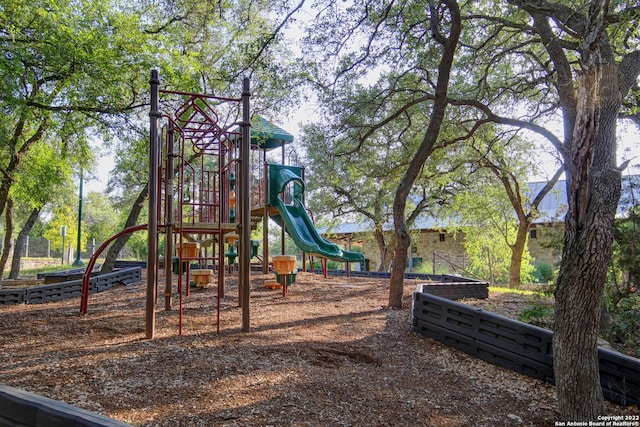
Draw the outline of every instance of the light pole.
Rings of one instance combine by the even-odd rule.
[[[80,267],[84,265],[84,264],[81,258],[81,230],[82,212],[83,190],[83,169],[81,166],[80,170],[79,193],[78,218],[77,241],[76,254],[76,258],[72,264],[74,266]]]
[[[61,226],[60,229],[60,234],[62,238],[62,248],[61,265],[64,265],[65,242],[65,238],[67,233],[67,227],[65,226]]]

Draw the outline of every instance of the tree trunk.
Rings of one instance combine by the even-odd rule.
[[[4,272],[8,258],[12,249],[13,220],[13,200],[7,197],[6,202],[5,220],[6,218],[5,233],[4,242],[2,254],[0,256],[0,279],[4,273]]]
[[[568,160],[566,164],[568,204],[568,210],[565,220],[564,246],[556,290],[556,312],[554,328],[553,349],[554,370],[560,415],[566,420],[585,421],[597,419],[598,415],[606,413],[600,382],[597,354],[597,337],[601,315],[601,304],[608,266],[611,258],[615,215],[621,191],[621,174],[616,168],[616,120],[620,105],[617,90],[617,70],[585,69],[578,85],[578,107]]]
[[[529,228],[529,223],[525,221],[518,222],[518,226],[516,239],[513,245],[510,245],[511,253],[511,257],[509,271],[509,286],[512,288],[519,288],[522,284],[521,277],[522,260],[524,251],[526,246],[527,236]]]
[[[556,286],[556,309],[553,344],[554,372],[560,419],[564,421],[593,421],[606,410],[599,381],[599,366],[597,356],[597,335],[601,314],[600,309],[608,265],[611,258],[615,214],[621,191],[620,174],[616,164],[616,120],[623,100],[640,75],[640,51],[627,52],[619,63],[607,30],[610,2],[603,0],[591,0],[586,7],[580,6],[575,13],[570,13],[568,4],[509,0],[509,2],[530,13],[534,22],[534,28],[549,56],[557,79],[555,83],[563,116],[564,142],[559,148],[566,174],[568,206],[565,222],[563,254]],[[572,66],[577,51],[566,47],[553,30],[565,25],[573,30],[579,39],[579,77],[575,80]]]
[[[520,187],[512,175],[497,165],[491,165],[490,168],[503,184],[510,202],[516,214],[518,227],[517,228],[515,242],[511,245],[507,239],[507,244],[510,248],[511,252],[511,256],[509,274],[509,285],[513,288],[517,288],[522,284],[521,274],[522,260],[534,212],[538,210],[539,206],[544,198],[553,188],[564,172],[564,168],[559,168],[552,177],[533,198],[528,209],[528,213],[526,213],[520,193]]]
[[[7,207],[9,200],[8,194],[12,184],[13,184],[14,180],[11,176],[7,176],[5,173],[5,177],[0,181],[0,216],[4,211],[5,207]]]
[[[382,272],[389,271],[389,267],[392,259],[395,248],[395,242],[393,241],[388,244],[385,239],[384,233],[381,226],[380,228],[376,228],[374,236],[378,247],[379,253],[379,265],[377,271]]]
[[[395,247],[395,243],[393,246],[388,246],[385,252],[385,269],[383,270],[378,270],[381,271],[388,272],[393,262],[396,245]]]
[[[30,215],[24,224],[16,240],[12,260],[10,273],[8,277],[11,279],[16,279],[19,277],[20,269],[20,264],[22,253],[27,241],[27,239],[41,212],[41,208],[33,208]]]
[[[376,228],[374,233],[374,237],[378,247],[379,253],[379,263],[378,272],[382,272],[387,270],[387,265],[386,261],[387,253],[387,247],[382,229],[380,228]]]
[[[396,220],[395,229],[397,243],[394,252],[393,266],[391,270],[390,283],[389,306],[393,308],[402,308],[402,299],[404,291],[403,286],[405,269],[407,265],[408,255],[408,251],[411,241],[406,223],[404,217],[399,221]],[[398,203],[398,207],[402,208],[403,216],[406,202],[406,197],[403,203]],[[396,209],[394,203],[394,212]]]
[[[115,240],[110,246],[101,269],[101,273],[107,273],[113,271],[117,257],[122,248],[125,246],[131,234],[124,234]],[[139,216],[142,211],[149,192],[149,185],[147,183],[140,192],[133,205],[125,224],[125,228],[133,226],[137,224]]]
[[[565,219],[564,246],[559,275],[556,284],[556,309],[553,344],[554,372],[560,417],[564,420],[579,421],[594,420],[606,410],[599,381],[599,366],[597,358],[597,335],[601,312],[600,307],[612,247],[614,218],[620,195],[620,172],[616,166],[616,121],[622,101],[640,74],[640,50],[627,54],[617,64],[605,25],[609,5],[606,1],[592,0],[585,18],[579,21],[581,37],[580,77],[574,82],[569,59],[560,41],[554,34],[548,17],[540,14],[531,2],[511,1],[521,7],[530,8],[536,30],[549,54],[558,77],[557,86],[563,117],[565,141],[561,149],[567,182],[568,209]],[[566,14],[566,10],[546,10],[557,24],[557,18]]]

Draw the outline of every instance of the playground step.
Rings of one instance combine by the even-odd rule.
[[[196,232],[201,230],[205,231],[215,231],[219,229],[226,231],[232,231],[237,230],[237,223],[222,223],[222,224],[214,222],[195,222],[193,223],[183,223],[182,226],[176,226],[176,230],[181,230],[184,232]]]
[[[268,279],[264,281],[264,284],[265,288],[272,289],[281,289],[281,285],[275,280],[272,279]]]
[[[254,217],[262,219],[264,215],[264,206],[261,206],[257,207],[252,207],[251,212],[251,217]],[[276,208],[272,206],[269,206],[269,216],[275,215],[279,214]]]

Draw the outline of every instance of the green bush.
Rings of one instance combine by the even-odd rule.
[[[625,347],[631,349],[636,356],[640,354],[640,295],[633,295],[622,299],[614,306],[610,308],[611,324],[611,335],[616,341]]]
[[[547,302],[540,296],[536,295],[530,304],[523,309],[519,317],[520,321],[539,326],[545,328],[552,329],[555,314],[553,305],[551,303]]]
[[[327,263],[327,269],[330,270],[337,270],[339,266],[338,262],[332,260],[328,260]],[[318,261],[314,260],[313,265],[313,269],[318,270],[322,269],[322,266],[321,261]],[[340,265],[344,265],[341,262]],[[339,267],[342,268],[344,267]]]
[[[543,283],[548,283],[552,281],[554,276],[553,267],[549,262],[543,261],[536,265],[535,273],[534,274],[538,282]]]

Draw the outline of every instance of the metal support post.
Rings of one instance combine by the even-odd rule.
[[[250,294],[250,192],[250,147],[251,143],[250,138],[250,83],[249,78],[243,78],[242,103],[242,109],[243,113],[242,122],[242,136],[240,150],[240,169],[241,173],[239,185],[240,228],[239,257],[239,286],[241,290],[242,322],[242,330],[248,332],[250,328],[250,312],[249,308]]]
[[[165,269],[165,311],[171,311],[172,277],[173,237],[173,194],[174,172],[174,142],[175,134],[174,129],[170,127],[167,133],[167,155],[165,173],[165,206],[164,221],[166,225],[165,240]]]
[[[161,115],[159,111],[159,76],[157,70],[152,70],[150,82],[151,90],[150,123],[149,168],[149,174],[148,189],[149,193],[148,204],[148,245],[147,268],[147,284],[145,318],[146,339],[153,339],[155,332],[155,289],[157,269],[157,228],[158,196],[157,192],[158,184],[158,120]]]
[[[82,216],[83,194],[83,168],[81,165],[80,169],[79,180],[79,194],[78,213],[77,236],[76,258],[72,264],[73,266],[80,267],[84,265],[81,256],[81,251],[82,247],[81,243],[82,229]]]

